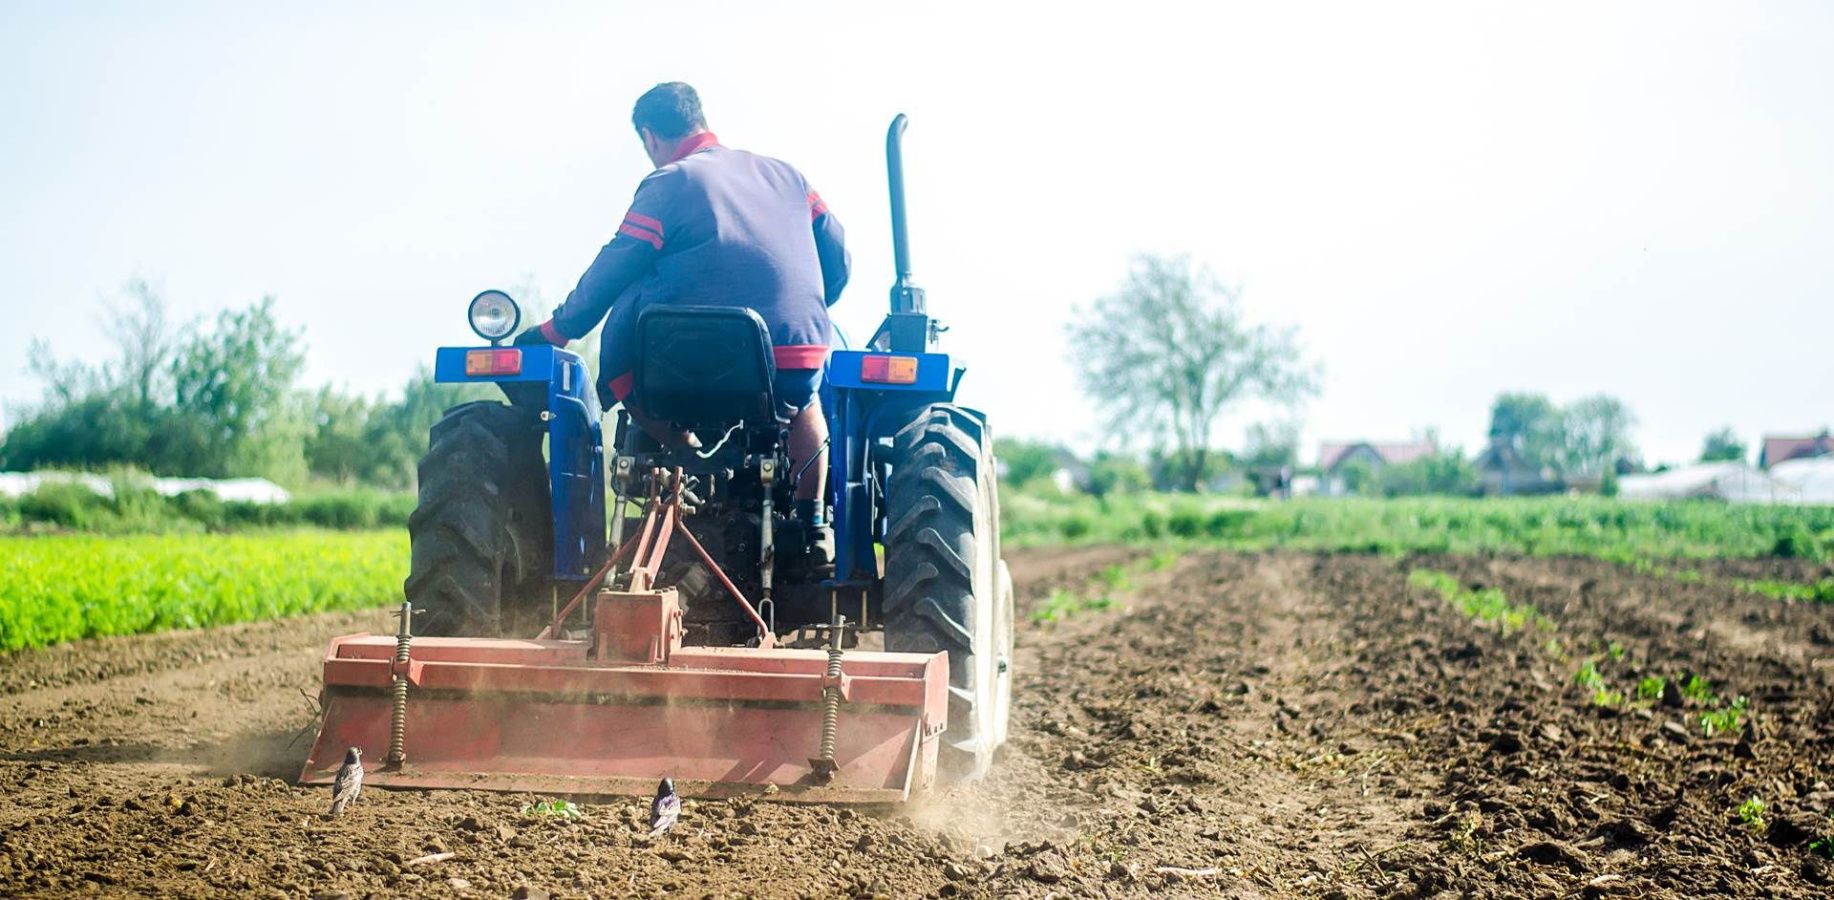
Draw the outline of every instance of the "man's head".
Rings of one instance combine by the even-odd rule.
[[[659,167],[670,161],[677,146],[689,136],[706,131],[706,124],[698,95],[692,87],[682,82],[670,82],[658,85],[643,94],[636,102],[632,116],[633,123],[653,164]]]

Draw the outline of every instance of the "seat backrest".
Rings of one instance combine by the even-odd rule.
[[[728,426],[743,420],[761,427],[775,422],[773,389],[774,365],[768,329],[758,313],[746,307],[661,305],[646,309],[639,317],[633,386],[634,398],[645,415],[690,426]]]

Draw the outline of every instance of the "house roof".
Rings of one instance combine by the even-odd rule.
[[[1764,436],[1760,457],[1760,466],[1767,467],[1792,459],[1834,455],[1834,436],[1825,431],[1817,435],[1768,435]]]
[[[1329,471],[1342,462],[1357,448],[1367,448],[1386,464],[1395,465],[1407,463],[1437,453],[1437,446],[1433,441],[1423,440],[1410,442],[1326,441],[1319,443],[1319,467]]]

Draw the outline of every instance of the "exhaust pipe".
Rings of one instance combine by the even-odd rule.
[[[902,137],[908,125],[908,117],[899,113],[888,128],[886,150],[896,278],[890,292],[890,314],[870,344],[893,352],[914,353],[927,352],[933,340],[936,328],[927,315],[924,291],[913,284],[910,257],[902,158]]]
[[[886,149],[896,276],[891,295],[891,312],[896,313],[925,312],[925,299],[922,290],[913,285],[909,246],[905,188],[902,160],[902,137],[908,125],[908,118],[903,114],[898,114],[889,127],[886,140]]]

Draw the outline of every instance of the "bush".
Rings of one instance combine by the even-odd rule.
[[[1205,533],[1212,538],[1228,538],[1240,536],[1243,532],[1244,528],[1255,516],[1255,512],[1247,509],[1224,509],[1213,512],[1205,522]]]
[[[1198,536],[1203,529],[1204,521],[1202,515],[1198,511],[1190,509],[1179,509],[1172,512],[1168,518],[1166,528],[1172,535],[1182,538],[1192,538]]]
[[[15,501],[0,499],[0,529],[12,530],[37,525],[56,529],[110,533],[159,533],[309,526],[345,530],[404,527],[416,505],[413,493],[361,489],[310,494],[281,505],[222,500],[209,490],[195,489],[165,498],[143,482],[125,475],[115,478],[111,497],[96,494],[80,481],[50,481]]]
[[[108,507],[113,519],[105,524],[109,531],[161,531],[170,529],[174,508],[167,499],[152,489],[148,482],[123,474],[111,479],[111,496],[108,500]]]
[[[170,499],[170,505],[179,515],[201,524],[210,531],[220,531],[226,526],[227,516],[224,502],[214,493],[207,490],[195,489],[179,493]]]
[[[1821,559],[1828,551],[1819,539],[1806,528],[1796,527],[1779,537],[1774,544],[1770,555],[1790,559]]]
[[[1092,496],[1101,497],[1118,494],[1131,494],[1148,490],[1151,486],[1151,476],[1145,466],[1132,457],[1099,452],[1090,466],[1088,491]]]
[[[361,529],[372,528],[376,525],[378,504],[372,495],[357,493],[340,493],[306,498],[295,502],[302,521],[308,524],[335,529]]]
[[[99,522],[108,515],[108,501],[95,493],[83,484],[74,482],[47,482],[41,484],[33,491],[21,497],[18,506],[21,519],[25,522],[37,522],[70,529],[83,529]]]

